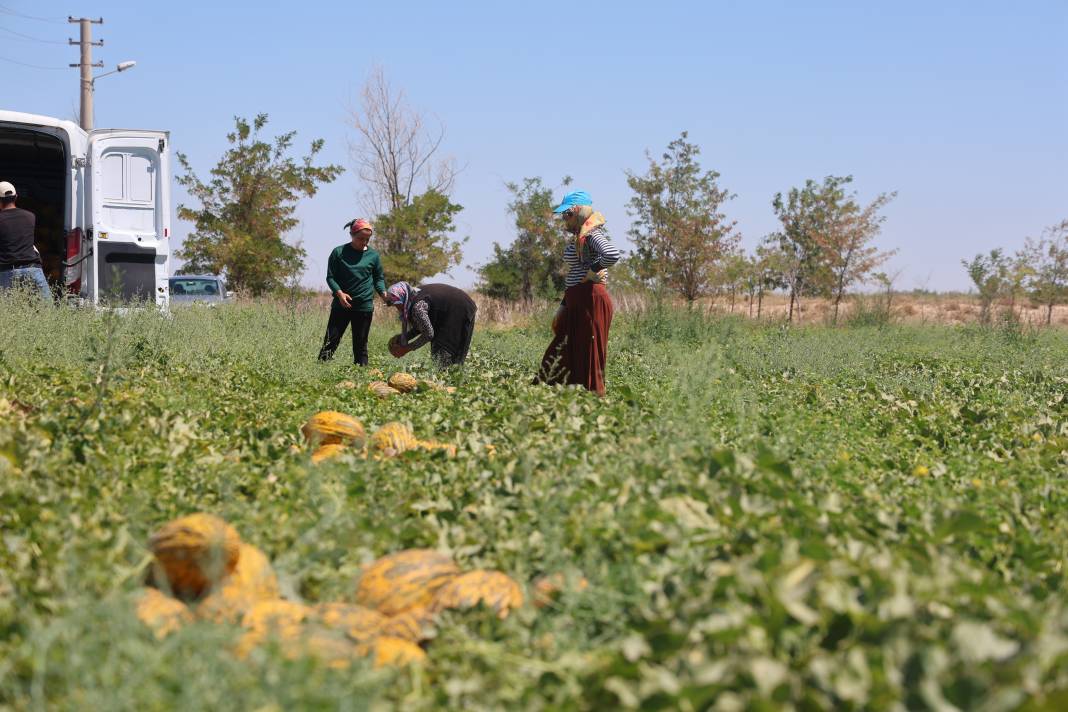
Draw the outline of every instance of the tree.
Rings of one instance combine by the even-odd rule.
[[[179,152],[176,157],[185,173],[176,179],[200,205],[198,210],[179,204],[177,217],[194,223],[195,228],[176,255],[185,261],[186,270],[226,274],[227,282],[237,289],[257,295],[281,288],[303,272],[306,253],[301,246],[286,243],[283,237],[299,223],[294,214],[300,196],[311,197],[316,193],[320,184],[331,183],[344,169],[335,165],[313,166],[313,161],[324,145],[322,138],[312,141],[308,154],[298,161],[289,155],[296,132],[283,133],[271,142],[260,139],[260,132],[268,122],[268,114],[259,114],[251,121],[235,116],[235,130],[226,136],[231,146],[211,171],[211,179],[206,184],[195,175],[186,155]]]
[[[794,281],[797,265],[793,251],[784,251],[783,246],[784,241],[780,233],[773,233],[764,237],[757,249],[753,260],[754,278],[757,301],[757,318],[761,319],[763,298],[767,291],[789,287]]]
[[[489,296],[510,300],[522,300],[529,303],[537,296],[549,297],[561,294],[565,285],[565,275],[561,252],[564,234],[558,220],[554,219],[552,189],[545,186],[540,177],[526,178],[520,183],[505,184],[512,197],[507,209],[514,220],[516,235],[512,243],[505,248],[495,241],[493,258],[479,269],[481,280],[479,291]],[[570,178],[564,178],[563,185],[570,184]]]
[[[856,201],[855,195],[847,195],[842,186],[852,181],[852,177],[847,177],[838,182],[826,179],[822,196],[822,230],[816,233],[814,237],[831,276],[831,293],[834,305],[833,323],[837,324],[840,305],[847,288],[858,282],[864,281],[873,271],[897,251],[881,252],[871,244],[879,232],[885,218],[878,213],[897,193],[880,194],[869,205],[861,207]]]
[[[849,179],[828,176],[821,185],[809,178],[802,189],[792,188],[785,197],[779,192],[773,197],[772,206],[783,227],[782,231],[777,234],[782,270],[790,296],[788,319],[792,322],[796,303],[800,316],[800,301],[803,294],[829,292],[834,279],[823,254],[823,247],[819,238],[826,228],[826,195],[835,193]]]
[[[1053,308],[1056,304],[1068,302],[1068,219],[1057,225],[1047,228],[1039,240],[1028,238],[1025,244],[1023,255],[1029,268],[1027,287],[1032,299],[1046,307],[1046,324],[1051,325]]]
[[[1003,251],[999,248],[990,251],[987,255],[977,254],[971,261],[965,260],[961,261],[977,289],[980,302],[980,321],[984,324],[989,324],[992,316],[992,307],[996,300],[1006,293],[1010,280],[1009,276],[1011,267],[1009,258],[1004,255]]]
[[[382,262],[384,271],[391,281],[403,280],[415,284],[430,276],[444,272],[459,263],[462,257],[461,242],[449,239],[455,228],[453,220],[462,207],[451,202],[447,196],[430,188],[424,193],[414,196],[410,202],[376,218],[375,229],[383,246]]]
[[[627,172],[627,181],[634,194],[628,204],[629,212],[635,219],[629,233],[638,245],[638,261],[660,286],[675,289],[691,304],[714,288],[717,268],[722,257],[731,252],[740,241],[733,221],[729,221],[721,209],[724,203],[735,197],[717,185],[718,173],[711,170],[703,173],[697,160],[699,148],[687,140],[688,133],[682,132],[681,136],[669,144],[659,163],[647,152],[649,171],[641,176]]]
[[[445,132],[443,124],[432,130],[425,116],[410,107],[403,92],[393,90],[381,68],[375,68],[365,85],[360,108],[350,110],[350,126],[357,132],[358,140],[350,146],[350,153],[360,178],[366,187],[364,198],[369,212],[375,213],[376,238],[381,250],[384,270],[391,280],[402,279],[414,283],[458,265],[462,258],[461,242],[452,238],[455,215],[463,208],[449,199],[457,171],[453,160],[439,156]]]
[[[802,188],[792,188],[785,197],[779,192],[773,197],[772,205],[783,227],[778,236],[787,267],[790,300],[789,319],[793,319],[795,302],[800,313],[800,301],[803,294],[825,294],[833,299],[836,324],[841,301],[848,287],[864,278],[893,254],[880,252],[870,244],[879,231],[883,218],[878,213],[896,194],[880,194],[869,206],[863,207],[857,203],[855,194],[846,193],[846,186],[852,182],[852,176],[827,176],[821,184],[809,179]]]
[[[746,254],[740,249],[733,249],[722,257],[718,280],[720,288],[728,294],[730,313],[734,313],[738,291],[746,289],[747,279],[751,269],[751,264]]]

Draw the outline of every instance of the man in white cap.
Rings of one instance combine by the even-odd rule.
[[[34,244],[36,218],[33,213],[16,206],[17,194],[15,188],[10,182],[2,181],[0,185],[0,292],[22,286],[36,290],[46,302],[51,303],[53,298],[42,268],[41,257]]]

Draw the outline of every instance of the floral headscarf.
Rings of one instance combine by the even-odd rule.
[[[593,212],[586,220],[582,226],[576,240],[576,252],[581,255],[585,245],[587,235],[595,229],[606,224],[606,220],[603,214],[599,212]]]
[[[409,315],[414,298],[420,289],[411,286],[407,281],[401,281],[390,286],[386,292],[386,296],[391,305],[402,305],[401,315],[402,333],[406,333],[408,330]]]

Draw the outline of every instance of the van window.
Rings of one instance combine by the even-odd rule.
[[[155,213],[156,183],[159,156],[149,151],[136,149],[119,151],[105,151],[101,159],[102,200],[102,220],[110,229],[143,233],[152,233],[156,231],[157,217]]]
[[[142,202],[151,202],[153,198],[154,176],[152,161],[149,157],[142,155],[130,155],[128,159],[129,179],[129,189],[128,200]]]
[[[123,200],[124,194],[123,155],[112,153],[104,155],[102,169],[102,182],[103,196],[105,200]]]

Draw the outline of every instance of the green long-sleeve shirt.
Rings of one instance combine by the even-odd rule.
[[[385,285],[384,274],[379,255],[374,249],[368,248],[358,253],[351,244],[347,243],[334,249],[329,257],[326,282],[335,296],[340,289],[351,297],[353,311],[369,312],[373,310],[373,299],[376,292],[381,295],[385,293]]]

